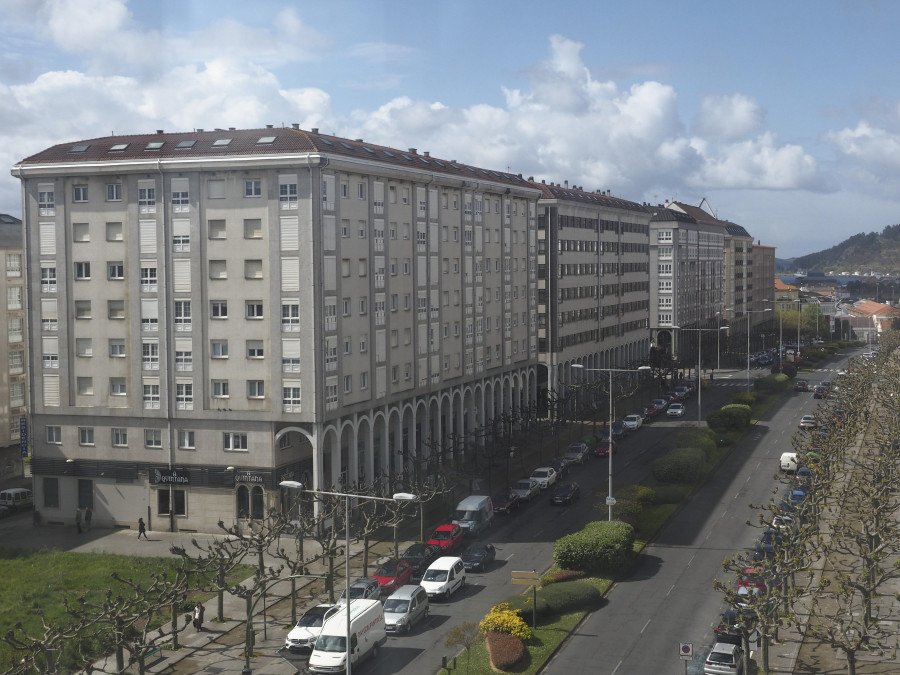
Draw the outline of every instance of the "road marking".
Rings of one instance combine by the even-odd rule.
[[[644,625],[640,632],[642,635],[649,625],[652,619],[648,619],[646,623]]]
[[[693,555],[690,559],[687,565],[689,567],[691,566],[695,558],[695,555]]]
[[[667,592],[666,595],[667,598],[675,588],[675,584],[673,584]],[[649,621],[648,622],[649,624]]]
[[[511,554],[503,560],[507,561],[510,560],[515,554],[516,553],[511,553]]]
[[[614,674],[618,671],[622,664],[622,661],[620,660],[612,672],[611,675],[616,675]]]

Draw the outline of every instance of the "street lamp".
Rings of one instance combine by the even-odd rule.
[[[361,499],[390,502],[395,501],[415,501],[419,499],[415,494],[401,492],[393,494],[391,498],[335,492],[331,492],[315,490],[304,490],[312,494],[344,498],[345,506],[345,536],[346,540],[345,551],[346,581],[346,640],[346,675],[351,675],[352,663],[351,641],[350,594],[351,575],[350,564],[350,500],[354,498]],[[291,480],[284,480],[278,484],[283,488],[304,491],[303,483]],[[248,626],[247,630],[248,638],[245,650],[245,668],[249,673],[249,651],[250,617],[248,617]]]
[[[586,368],[581,364],[571,364],[571,368],[575,368],[589,372],[606,372],[609,376],[609,408],[608,415],[609,421],[608,432],[609,436],[608,459],[608,495],[606,501],[608,508],[608,520],[613,521],[613,507],[615,503],[613,496],[613,466],[612,462],[613,448],[613,438],[612,434],[613,418],[613,374],[623,372],[641,372],[651,370],[650,366],[641,366],[636,369],[616,369]]]
[[[702,339],[702,332],[716,331],[718,341],[718,335],[721,330],[727,330],[729,326],[725,326],[718,328],[681,328],[673,325],[673,328],[688,331],[694,331],[698,333],[698,355],[697,378],[698,414],[698,427],[702,425],[702,383],[701,372],[702,362],[701,357]]]
[[[754,313],[762,313],[772,311],[771,307],[763,310],[747,310],[745,313],[747,317],[747,351],[746,355],[747,371],[747,391],[749,392],[751,388],[750,369],[750,343],[751,321],[751,315]],[[726,308],[726,311],[735,311],[734,308]]]

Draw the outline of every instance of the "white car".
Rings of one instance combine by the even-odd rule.
[[[311,650],[327,618],[338,611],[335,605],[322,604],[314,607],[301,616],[296,624],[286,637],[285,646],[289,651]]]
[[[804,415],[801,419],[799,425],[800,429],[814,429],[818,427],[818,424],[815,419],[814,415]]]
[[[636,430],[641,428],[643,421],[642,415],[636,414],[632,414],[624,417],[623,422],[626,429],[632,430]]]
[[[541,490],[544,490],[555,484],[558,478],[557,472],[551,467],[541,467],[534,470],[531,476],[531,479],[537,482]]]
[[[669,405],[667,412],[667,416],[672,417],[682,417],[685,413],[685,409],[683,404],[678,402],[674,402]]]
[[[569,464],[582,464],[589,455],[589,447],[584,443],[574,443],[569,445],[563,456],[564,460]]]
[[[540,493],[540,486],[536,480],[529,478],[523,478],[516,481],[510,492],[517,494],[521,502],[528,502]]]

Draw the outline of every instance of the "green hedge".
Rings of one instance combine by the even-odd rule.
[[[660,505],[669,504],[677,504],[683,501],[690,489],[688,486],[672,485],[664,485],[656,488],[655,492],[656,500],[656,504]]]
[[[722,407],[720,410],[710,412],[707,416],[706,421],[710,428],[716,433],[726,433],[730,431],[739,431],[745,429],[749,424],[751,420],[751,410],[748,405],[731,404]]]
[[[699,448],[678,448],[653,461],[652,468],[652,475],[658,482],[673,484],[691,484],[697,481],[702,474],[705,458],[703,450]]]
[[[631,553],[635,538],[635,530],[631,524],[615,521],[597,521],[589,523],[580,531],[560,538],[554,543],[554,560],[558,567],[565,569],[579,570],[591,573],[617,572],[625,565]]]
[[[716,436],[713,430],[706,427],[689,427],[691,428],[682,429],[677,432],[675,438],[675,444],[676,448],[686,448],[688,447],[699,448],[708,454],[715,450]]]
[[[758,390],[764,393],[779,393],[787,390],[791,385],[790,378],[783,374],[771,374],[755,380],[755,385]]]
[[[757,392],[753,391],[747,392],[739,392],[732,397],[732,403],[742,405],[752,406],[756,404],[759,398]]]

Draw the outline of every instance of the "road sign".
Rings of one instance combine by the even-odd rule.
[[[514,585],[526,585],[531,586],[538,585],[540,581],[540,575],[533,571],[511,571],[511,583]]]
[[[616,502],[615,498],[611,496],[608,496],[605,501],[606,505],[609,506],[615,506]]]
[[[692,643],[680,643],[680,648],[679,650],[681,659],[687,660],[691,660],[693,656],[693,652]]]

